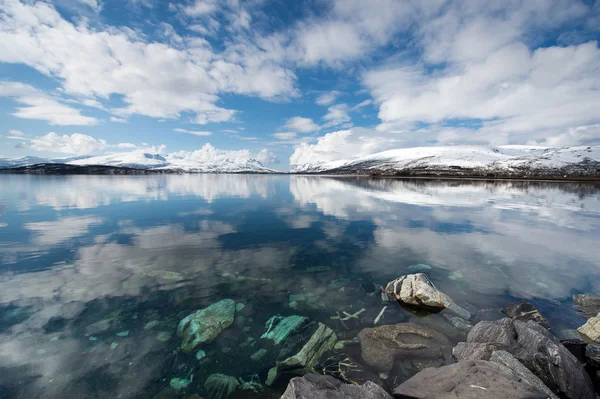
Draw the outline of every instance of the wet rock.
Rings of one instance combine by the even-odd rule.
[[[185,352],[194,352],[200,344],[212,342],[221,332],[233,323],[235,315],[235,302],[230,299],[224,299],[205,308],[197,311],[184,318],[179,324],[177,328],[177,335],[182,338],[181,349]]]
[[[251,354],[251,359],[254,361],[259,361],[267,354],[267,350],[265,349],[260,349],[252,355]]]
[[[402,276],[393,281],[389,282],[385,289],[386,293],[402,304],[424,309],[425,310],[439,311],[448,308],[465,319],[469,320],[471,316],[469,312],[461,308],[457,305],[445,294],[436,289],[424,273],[418,273]]]
[[[490,358],[490,361],[503,365],[510,369],[515,375],[521,378],[551,399],[559,399],[544,383],[512,355],[505,351],[500,350],[493,352]]]
[[[201,360],[205,358],[207,356],[205,351],[201,349],[199,350],[198,350],[196,354],[196,358],[197,360]]]
[[[325,351],[333,349],[337,341],[337,336],[330,328],[321,323],[312,322],[300,329],[292,336],[287,339],[279,355],[276,365],[283,372],[302,375],[313,371],[313,367],[317,364],[321,356]]]
[[[514,374],[505,366],[492,362],[479,360],[477,361],[465,361],[439,368],[428,368],[420,372],[396,388],[394,394],[396,398],[416,398],[439,399],[453,398],[470,399],[542,399],[546,396]]]
[[[320,374],[332,376],[346,383],[357,385],[361,385],[369,381],[373,382],[378,385],[382,384],[380,378],[373,373],[369,372],[358,362],[347,354],[342,352],[332,351],[326,351],[322,356],[315,368]]]
[[[573,296],[573,300],[575,304],[577,311],[581,313],[584,317],[589,318],[596,316],[600,311],[600,295],[588,294],[578,294]]]
[[[341,381],[329,376],[319,376],[311,374],[304,375],[306,376],[293,378],[289,383],[287,388],[281,399],[391,399],[391,396],[385,392],[385,390],[372,382],[368,382],[360,386],[342,383]]]
[[[172,333],[169,331],[161,331],[157,333],[156,338],[157,340],[162,342],[166,342],[170,340],[172,336]]]
[[[473,326],[470,322],[460,317],[450,313],[448,315],[436,314],[431,314],[424,317],[413,316],[408,320],[411,323],[423,325],[437,331],[454,340],[464,340],[470,330]]]
[[[208,399],[224,399],[228,398],[231,394],[237,390],[240,385],[237,379],[234,377],[221,374],[211,374],[207,379],[204,385],[204,389],[207,395]]]
[[[265,324],[266,332],[260,338],[273,340],[275,344],[279,344],[287,339],[291,334],[309,322],[308,318],[296,315],[286,317],[278,316],[271,317]]]
[[[600,313],[594,317],[590,318],[584,325],[578,328],[579,333],[583,335],[586,338],[592,341],[600,343]]]
[[[430,328],[412,323],[404,323],[395,325],[386,325],[374,328],[363,329],[358,335],[361,343],[361,356],[366,363],[378,371],[386,373],[392,369],[396,358],[419,360],[422,359],[443,358],[450,353],[450,342],[443,334]]]
[[[180,391],[185,389],[193,382],[187,379],[176,378],[172,378],[170,381],[170,386],[177,391]]]
[[[593,394],[589,377],[577,359],[552,335],[542,326],[532,321],[525,322],[507,318],[492,322],[481,322],[474,326],[468,336],[466,343],[459,344],[454,348],[453,353],[458,360],[474,359],[478,354],[481,360],[489,360],[494,350],[505,350],[511,354],[538,377],[542,380],[544,384],[560,397],[575,399],[593,399]]]
[[[600,344],[589,344],[586,346],[585,355],[586,359],[589,364],[594,367],[598,369],[600,369]]]
[[[527,321],[531,320],[543,326],[545,328],[549,330],[550,326],[548,322],[541,314],[534,305],[524,300],[505,306],[502,310],[502,312],[512,319],[523,321]]]
[[[144,330],[148,330],[153,328],[159,325],[160,323],[160,321],[156,320],[154,320],[149,322],[144,326]]]

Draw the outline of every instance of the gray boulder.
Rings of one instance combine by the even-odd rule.
[[[586,347],[585,352],[585,356],[587,361],[591,366],[595,368],[600,369],[600,344],[588,344]]]
[[[181,350],[188,353],[196,351],[201,344],[211,342],[225,329],[233,323],[235,315],[235,302],[230,299],[224,299],[205,308],[197,311],[189,315],[181,320],[177,328],[177,335],[182,338]]]
[[[493,362],[477,360],[478,361],[466,361],[438,368],[428,368],[420,372],[396,388],[393,393],[396,398],[441,399],[457,398],[468,399],[543,399],[548,397],[514,374],[507,367]]]
[[[467,320],[471,317],[469,312],[455,304],[453,300],[445,294],[435,288],[433,284],[425,274],[421,273],[416,273],[402,276],[388,283],[386,287],[385,292],[397,301],[402,304],[420,308],[427,310],[439,311],[445,309],[450,309],[458,315]]]
[[[401,358],[405,361],[410,360],[418,362],[426,360],[439,360],[442,365],[445,358],[449,357],[450,351],[450,341],[441,333],[425,326],[412,323],[403,323],[394,325],[386,325],[374,328],[363,329],[358,335],[361,345],[361,356],[366,363],[378,371],[386,373],[393,369],[396,358]],[[417,367],[420,369],[425,367]]]
[[[573,300],[575,304],[577,311],[581,313],[584,317],[589,318],[596,316],[600,311],[600,295],[588,294],[578,294],[573,296]]]
[[[558,396],[571,399],[593,399],[594,397],[590,379],[582,365],[561,343],[542,326],[532,321],[524,322],[506,318],[501,320],[492,322],[480,322],[470,331],[466,343],[461,343],[454,348],[453,353],[458,360],[489,360],[495,350],[504,350],[514,356]]]
[[[304,375],[306,376],[293,378],[289,383],[287,388],[281,399],[393,399],[381,387],[371,382],[367,382],[361,386],[357,385],[345,384],[338,380],[330,376],[319,376],[312,374]]]
[[[535,306],[528,302],[524,300],[518,302],[510,304],[506,306],[502,309],[502,312],[512,319],[523,321],[527,321],[531,320],[541,325],[547,329],[551,328],[548,321],[544,318]]]

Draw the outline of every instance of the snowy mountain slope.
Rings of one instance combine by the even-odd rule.
[[[79,157],[60,159],[48,159],[33,157],[26,157],[12,160],[8,159],[0,159],[0,168],[9,169],[42,164],[62,164],[80,166],[108,166],[118,168],[153,170],[165,172],[216,173],[278,173],[274,170],[264,167],[259,161],[249,158],[223,159],[211,161],[202,161],[175,155],[169,155],[165,156],[137,151],[90,157]]]
[[[539,177],[600,177],[600,146],[591,147],[587,146],[558,148],[515,146],[484,147],[472,146],[451,146],[447,147],[424,147],[390,150],[356,159],[293,166],[291,173],[369,174],[420,176]]]

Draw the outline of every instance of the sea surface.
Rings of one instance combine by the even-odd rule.
[[[353,339],[362,328],[371,327],[382,308],[380,286],[404,274],[423,270],[439,289],[474,315],[526,298],[536,305],[548,320],[555,335],[567,337],[585,321],[573,310],[573,293],[600,293],[600,186],[590,183],[505,181],[413,180],[287,176],[186,174],[139,176],[44,176],[0,175],[0,398],[155,398],[205,396],[204,381],[215,372],[263,384],[278,350],[270,340],[261,339],[267,320],[275,315],[302,315],[321,322],[334,329],[340,339]],[[207,355],[202,360],[178,350],[182,340],[175,333],[178,322],[189,314],[228,297],[239,304],[234,323],[203,349]],[[233,397],[279,398],[289,379],[283,378],[274,387],[236,393]],[[416,318],[398,306],[386,310],[377,324],[395,323]],[[169,388],[172,378],[189,379],[191,384],[178,394]],[[263,348],[268,355],[257,361],[250,357]],[[343,312],[360,316],[340,322]]]

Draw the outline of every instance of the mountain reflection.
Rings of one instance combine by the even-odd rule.
[[[246,304],[246,318],[215,344],[239,348],[241,336],[261,334],[266,320],[276,313],[303,313],[328,323],[339,310],[363,307],[374,318],[381,306],[375,297],[365,297],[365,289],[404,274],[412,264],[427,264],[437,286],[460,303],[468,303],[476,308],[498,307],[515,298],[531,298],[543,305],[555,329],[573,328],[579,320],[570,312],[568,298],[575,292],[600,290],[600,263],[595,250],[600,233],[600,190],[595,184],[571,183],[402,180],[387,179],[228,175],[87,176],[45,177],[0,175],[0,375],[0,394],[16,398],[111,397],[151,397],[165,387],[182,366],[204,373],[223,372],[246,376],[256,372],[254,364],[237,360],[247,355],[240,348],[234,357],[215,350],[213,363],[199,366],[196,359],[177,358],[175,328],[182,316],[226,297]],[[289,309],[290,295],[320,290],[318,301],[302,303],[295,309]],[[340,281],[348,287],[344,290],[330,288]],[[171,339],[157,340],[158,332],[164,332]],[[145,328],[152,321],[157,327]]]

